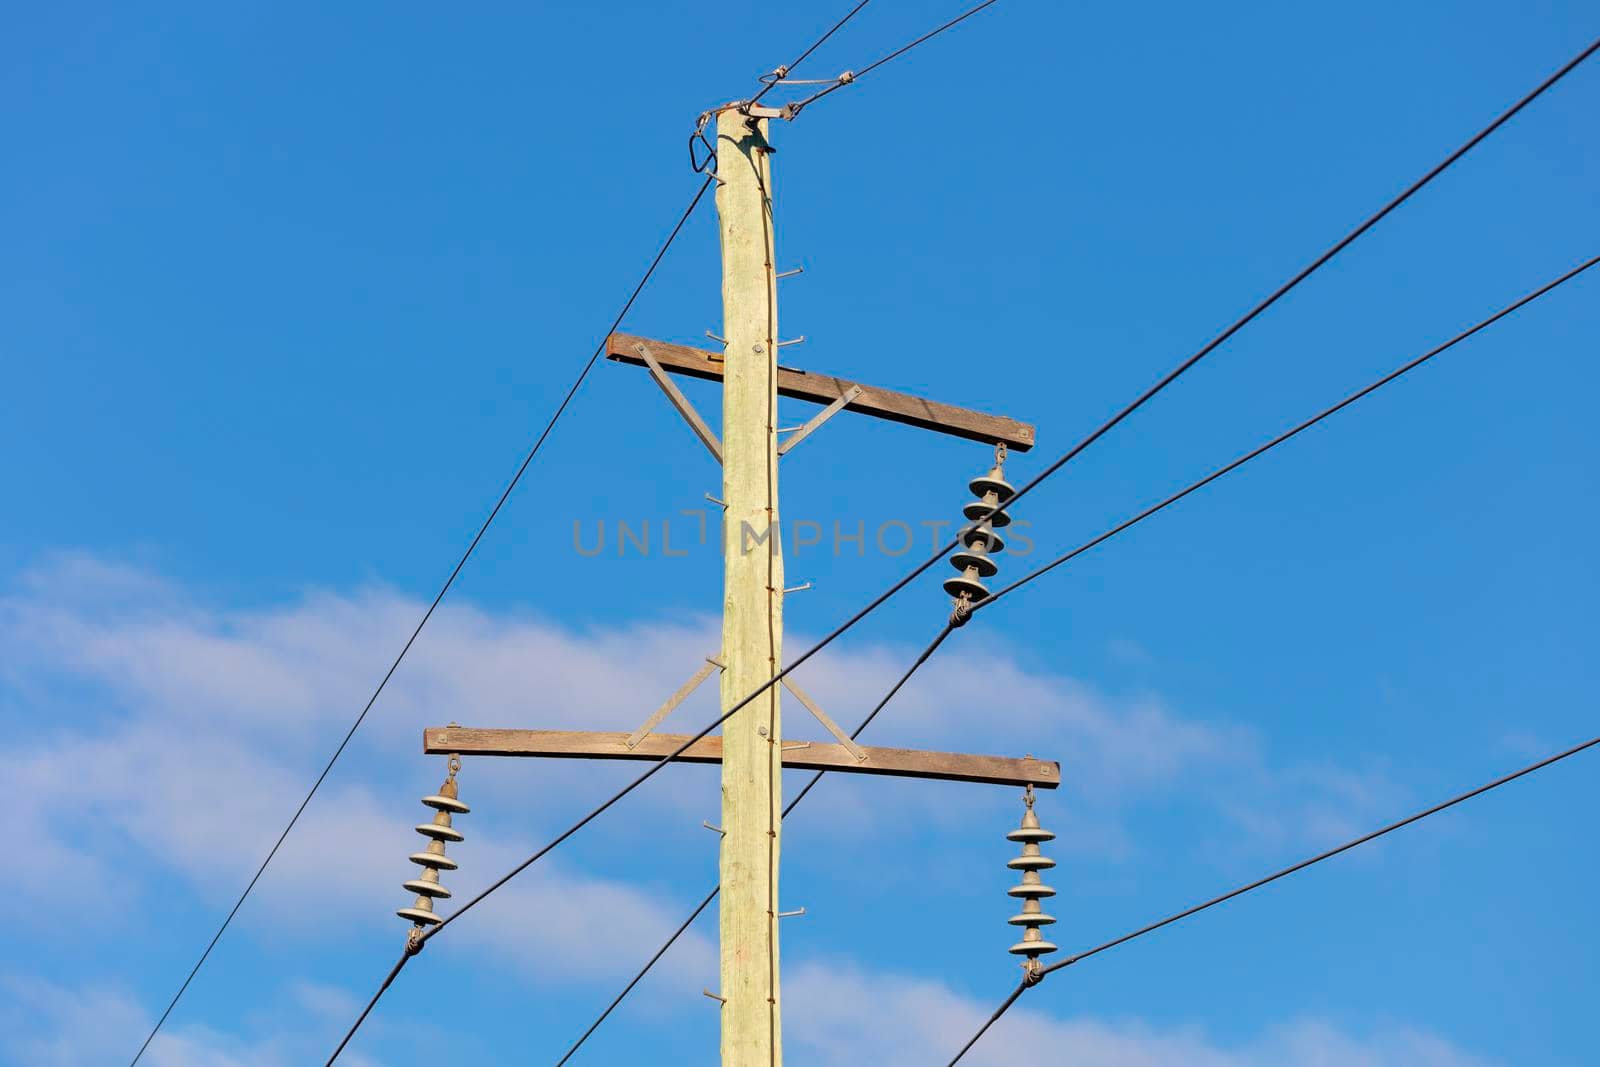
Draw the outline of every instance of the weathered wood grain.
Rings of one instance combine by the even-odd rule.
[[[781,759],[785,768],[818,770],[1019,786],[1032,785],[1045,789],[1058,788],[1061,779],[1059,763],[1045,760],[865,746],[866,761],[858,761],[843,745],[786,741]],[[424,731],[424,751],[431,754],[447,754],[615,760],[657,760],[677,749],[689,735],[650,734],[630,749],[627,744],[628,735],[620,732],[562,731],[436,727]],[[718,763],[722,758],[722,738],[713,734],[696,742],[676,760],[689,763]]]

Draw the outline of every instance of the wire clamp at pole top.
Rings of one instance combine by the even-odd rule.
[[[762,105],[750,104],[740,109],[743,114],[752,119],[758,119],[762,118],[792,120],[795,114],[788,105],[776,108]]]

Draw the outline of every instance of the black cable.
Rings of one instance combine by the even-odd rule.
[[[1371,393],[1600,262],[1600,257],[1594,257],[1465,331],[1277,437],[1087,543],[1033,571],[974,606],[974,612],[1122,532]],[[949,1063],[957,1063],[1026,990],[1045,975],[1250,890],[1433,813],[1594,744],[1598,739],[1420,814],[1245,887],[1130,934],[1044,968],[1039,974],[1021,982]]]
[[[1600,47],[1599,38],[1578,55],[1413,184],[1217,336],[1024,485],[995,513],[1008,512],[1028,493],[1138,409],[1334,257],[1559,80]],[[961,541],[958,535],[794,660],[681,745],[496,882],[421,936],[423,943],[643,783],[695,742],[709,733],[831,643],[931,567]],[[981,10],[996,0],[989,0],[946,26]],[[907,49],[903,48],[873,65],[877,66]]]
[[[985,0],[974,7],[866,66],[859,71],[849,72],[835,80],[833,84],[802,100],[789,105],[792,118],[808,105],[838,89],[850,84],[874,70],[960,23],[998,1]]]
[[[1289,439],[1398,378],[1506,316],[1600,263],[1600,257],[1593,257],[1443,343],[1263,445],[1082,546],[1027,575],[977,605],[975,611],[1114,536]],[[684,921],[558,1062],[557,1067],[565,1064],[718,894],[715,887]],[[884,707],[954,629],[949,622],[850,736],[857,738]],[[823,775],[818,771],[786,807],[783,814],[786,818]],[[983,1034],[981,1029],[962,1053]]]
[[[994,515],[1007,514],[1030,492],[1180,377],[1359,238],[1600,48],[1600,38],[1596,40],[1394,198],[1216,336],[1021,487]],[[959,533],[867,610],[881,602],[960,543]],[[829,643],[861,617],[860,613],[807,652],[807,656]],[[778,673],[747,699],[751,699],[781,679],[784,672]]]
[[[892,596],[935,562],[937,558],[931,559],[903,578],[790,664],[693,735],[689,736],[676,748],[652,763],[648,769],[581,818],[507,873],[487,887],[423,934],[420,939],[424,943],[445,929],[462,915],[541,858],[661,770],[680,755],[809,659],[833,640]]]
[[[921,653],[873,709],[850,734],[852,740],[857,739],[916,672],[942,644],[956,627],[947,622],[939,633]],[[794,797],[784,810],[783,815],[787,816],[822,778],[825,772],[819,770]]]
[[[943,552],[927,560],[897,581],[801,655],[672,751],[653,762],[649,768],[512,869],[478,893],[440,922],[416,937],[416,951],[457,919],[562,843],[650,778],[700,740],[812,657],[923,573],[943,556]],[[374,996],[372,1004],[376,1003],[406,961],[403,957]],[[348,1043],[371,1009],[371,1004],[347,1033],[339,1048]],[[700,194],[716,179],[708,177],[701,187]],[[801,796],[816,782],[814,778],[802,791]]]
[[[676,748],[652,763],[647,770],[582,817],[511,870],[474,896],[448,916],[416,938],[417,951],[431,939],[484,899],[558,846],[654,775],[692,746],[795,669],[937,561],[934,557],[913,571],[778,673],[765,684],[745,697],[695,734],[687,738]],[[346,1036],[345,1043],[352,1037],[362,1020],[358,1020]],[[380,997],[387,986],[387,981],[374,998]]]
[[[657,950],[638,972],[596,1018],[557,1063],[555,1067],[563,1067],[612,1012],[645,976],[676,941],[711,903],[720,891],[720,883],[711,889],[702,901]],[[857,739],[910,678],[943,642],[954,629],[949,623],[944,628],[850,735],[852,740]],[[784,808],[781,816],[785,819],[826,773],[819,770]]]
[[[689,156],[692,169],[697,173],[705,173],[708,167],[714,174],[717,157],[716,149],[703,133],[706,125],[718,112],[736,107],[745,110],[757,103],[792,70],[797,67],[865,7],[870,0],[861,0],[855,6],[789,64],[761,77],[762,87],[753,98],[733,102],[702,113],[688,139]],[[706,150],[703,160],[698,153],[697,144]]]
[[[864,75],[920,45],[930,39],[948,30],[995,3],[998,0],[986,0],[894,51],[869,64],[856,73],[857,77]]]
[[[656,951],[639,971],[593,1021],[577,1040],[557,1062],[556,1067],[563,1067],[587,1040],[601,1025],[680,937],[709,906],[720,892],[720,883],[709,892],[684,921]]]
[[[1025,485],[995,513],[1006,513],[1031,490],[1147,402],[1328,262],[1582,62],[1600,48],[1600,37],[1420,178],[1237,320]],[[958,538],[947,545],[944,552],[954,547]]]
[[[953,1067],[983,1034],[1018,998],[1025,989],[1036,985],[1049,974],[1121,945],[1302,870],[1478,796],[1600,744],[1600,737],[1595,737],[1376,830],[1155,922],[1045,967],[1030,981],[1026,981],[1014,991],[975,1036],[949,1063]]]
[[[1027,981],[1023,981],[1011,993],[980,1027],[978,1030],[958,1052],[950,1062],[950,1067],[954,1067],[1001,1016],[1003,1016],[1028,987]]]
[[[1594,257],[1433,349],[1250,452],[1088,542],[1028,574],[973,607],[974,612],[1122,532],[1398,378],[1489,325],[1600,263],[1600,257]],[[1021,982],[949,1063],[955,1065],[1030,986],[1038,983],[1043,976],[1272,881],[1466,799],[1596,743],[1592,741],[1428,811],[1347,844],[1226,895],[1054,964]]]
[[[1018,501],[1182,375],[1358,238],[1600,47],[1600,38],[1441,162],[1213,339],[1016,491],[995,513],[1009,513]],[[424,941],[446,927],[449,923],[637,787],[686,749],[814,656],[933,565],[961,541],[958,535],[769,679],[688,740],[539,851],[424,935]]]
[[[330,1066],[352,1038],[377,1002],[412,955],[418,954],[429,939],[557,846],[692,746],[758,694],[753,695],[651,765],[648,770],[578,821],[505,875],[480,892],[437,925],[414,938],[327,1062]],[[714,889],[586,1032],[560,1062],[565,1062],[621,1001],[677,938],[709,904],[718,891]],[[911,675],[943,641],[953,627],[947,626],[860,725],[852,737],[864,730]],[[785,818],[823,775],[820,770],[783,811]],[[798,662],[783,672],[794,669]]]
[[[797,67],[865,7],[871,0],[861,0],[854,7],[794,60],[785,67],[781,68],[781,74],[777,71],[772,72],[778,77],[765,81],[763,87],[747,104],[754,104],[760,101],[781,79]]]
[[[409,949],[402,954],[338,1045],[327,1059],[325,1067],[331,1067],[352,1039],[359,1028],[401,971],[414,954]]]
[[[605,341],[621,322],[677,237],[713,180],[708,177],[700,187],[588,360],[517,469],[515,473],[365,705],[350,727],[224,920],[176,992],[131,1062],[130,1067],[136,1065],[218,942],[372,708],[433,613],[449,590],[597,361],[605,346]]]
[[[1410,361],[1272,439],[1089,541],[1024,575],[974,606],[974,614],[1059,566],[1088,551],[1283,443],[1397,379],[1494,323],[1600,263],[1600,255],[1589,259],[1418,357]]]
[[[422,945],[441,932],[472,908],[578,831],[686,751],[764,691],[765,687],[746,697],[695,734],[688,737],[673,750],[652,763],[650,768],[578,820],[511,870],[474,896],[439,923],[426,931],[417,939]],[[820,648],[820,643],[776,675],[781,678],[791,672]],[[888,597],[886,593],[857,616],[871,610]],[[800,795],[809,790],[809,785]]]

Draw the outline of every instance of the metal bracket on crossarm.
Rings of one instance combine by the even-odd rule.
[[[852,385],[844,393],[777,445],[777,454],[782,455],[797,445],[827,421],[861,395],[863,389],[858,385]]]
[[[720,465],[723,461],[720,440],[677,386],[665,372],[649,348],[643,344],[636,344],[635,349],[644,362],[652,377],[682,417]]]
[[[832,718],[825,713],[787,674],[780,679],[782,684],[857,761],[865,762],[869,757]]]
[[[686,699],[716,670],[722,667],[720,660],[707,656],[706,661],[692,677],[671,696],[636,730],[626,738],[624,744],[629,749],[633,749],[680,704]]]

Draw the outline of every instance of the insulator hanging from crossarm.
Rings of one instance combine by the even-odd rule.
[[[403,883],[403,888],[416,895],[412,906],[396,910],[396,914],[414,923],[418,929],[435,925],[443,921],[433,910],[434,899],[451,897],[451,892],[440,883],[439,872],[457,870],[458,864],[446,855],[446,842],[460,842],[465,838],[453,825],[453,815],[469,813],[470,808],[459,800],[456,777],[461,765],[459,755],[449,756],[449,772],[438,793],[422,798],[422,803],[436,811],[431,821],[416,826],[415,831],[429,839],[425,850],[410,855],[409,860],[422,868],[418,877]]]
[[[1007,862],[1008,868],[1022,872],[1021,882],[1007,891],[1009,896],[1022,899],[1021,910],[1007,920],[1010,925],[1023,927],[1022,939],[1010,947],[1009,953],[1027,957],[1025,967],[1032,973],[1038,965],[1039,956],[1057,951],[1057,946],[1043,937],[1040,927],[1057,922],[1055,918],[1042,910],[1041,899],[1055,895],[1055,889],[1043,884],[1040,872],[1055,867],[1055,861],[1041,854],[1040,844],[1055,837],[1054,833],[1042,828],[1035,813],[1033,788],[1030,784],[1024,794],[1025,812],[1019,828],[1008,833],[1007,838],[1022,844],[1022,854]]]
[[[977,499],[964,505],[963,512],[970,524],[962,528],[959,536],[962,547],[951,555],[950,563],[961,573],[944,581],[944,588],[955,600],[951,621],[954,626],[964,625],[972,608],[990,595],[982,580],[998,573],[998,565],[993,557],[1004,550],[1004,541],[995,529],[1010,524],[1010,515],[995,512],[1014,495],[1014,490],[1004,477],[1004,464],[1007,450],[1004,443],[997,443],[995,451],[995,463],[988,473],[971,480],[968,488]]]

